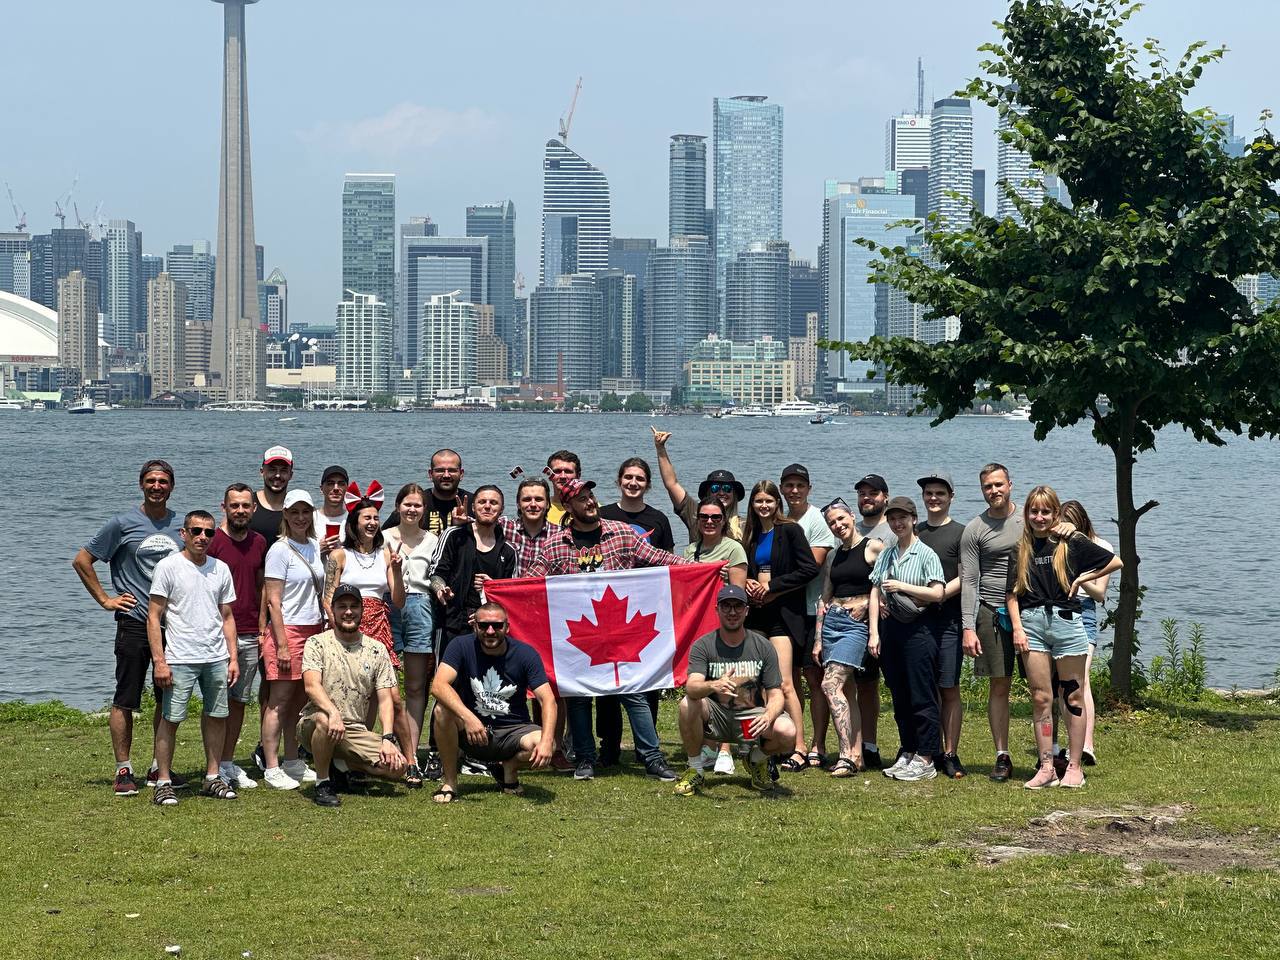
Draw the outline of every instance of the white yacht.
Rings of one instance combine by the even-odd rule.
[[[724,412],[725,417],[745,418],[750,417],[769,417],[774,414],[768,409],[762,406],[749,405]]]
[[[772,411],[774,416],[812,417],[833,415],[837,412],[835,407],[823,404],[817,404],[810,401],[794,399],[775,406]]]
[[[67,407],[67,412],[71,414],[92,414],[96,412],[97,407],[93,399],[87,396],[83,396],[73,404]]]
[[[1003,419],[1017,421],[1030,421],[1031,408],[1029,404],[1023,404],[1012,410],[1002,414]]]
[[[21,411],[27,408],[21,401],[14,399],[0,398],[0,411]]]

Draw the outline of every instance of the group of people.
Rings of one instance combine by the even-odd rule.
[[[514,508],[497,484],[464,489],[462,457],[448,448],[432,454],[426,484],[405,483],[390,503],[379,482],[356,483],[339,464],[320,471],[318,498],[294,482],[294,454],[280,445],[264,452],[260,488],[234,482],[224,490],[220,521],[203,509],[179,516],[168,506],[177,479],[170,463],[152,459],[140,469],[141,505],[108,520],[72,561],[89,594],[115,617],[116,684],[110,715],[117,797],[135,795],[144,781],[131,765],[133,724],[151,667],[156,696],[154,758],[144,778],[156,805],[174,805],[186,783],[172,768],[175,736],[198,686],[202,704],[203,796],[228,800],[260,783],[235,761],[246,710],[257,689],[262,734],[251,761],[268,787],[289,791],[310,783],[316,804],[338,807],[341,793],[372,776],[417,788],[436,780],[435,802],[453,802],[462,773],[490,775],[505,793],[520,794],[519,769],[544,766],[584,781],[621,760],[623,711],[644,773],[689,796],[743,761],[755,789],[772,790],[781,776],[819,768],[840,779],[871,768],[902,782],[967,776],[959,755],[962,713],[959,686],[963,659],[989,681],[988,715],[995,756],[990,779],[1010,780],[1009,695],[1019,661],[1031,690],[1038,763],[1024,787],[1083,787],[1086,767],[1096,763],[1089,670],[1108,581],[1122,562],[1094,530],[1083,506],[1039,485],[1017,506],[1008,469],[990,462],[979,473],[986,510],[965,525],[949,516],[955,490],[949,473],[936,469],[918,479],[923,518],[912,496],[892,495],[883,476],[869,472],[854,484],[852,497],[814,507],[809,470],[798,462],[746,489],[729,469],[712,470],[691,495],[678,478],[668,450],[671,433],[652,431],[659,478],[690,541],[678,554],[669,517],[646,501],[654,478],[647,460],[631,456],[616,470],[617,501],[603,506],[574,451],[556,450],[539,476],[517,469]],[[507,610],[486,596],[486,582],[687,563],[720,564],[715,629],[693,642],[677,719],[687,767],[677,774],[662,752],[657,731],[661,691],[604,697],[558,697],[536,650],[511,633]],[[878,745],[881,675],[891,694],[898,735],[897,758],[885,760]],[[94,565],[108,563],[113,592],[103,588]],[[826,752],[831,727],[838,747]]]

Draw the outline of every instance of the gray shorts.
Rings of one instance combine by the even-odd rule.
[[[763,708],[751,708],[736,710],[723,706],[713,696],[704,698],[705,707],[704,736],[709,740],[724,743],[746,743],[742,730],[740,720],[744,718],[752,718],[763,714]]]
[[[975,677],[1004,678],[1013,676],[1016,659],[1011,632],[1001,628],[996,621],[996,615],[992,608],[984,603],[978,606],[975,625],[982,651],[974,660],[974,673]]]
[[[478,745],[468,742],[463,731],[459,735],[459,746],[468,758],[488,762],[501,762],[512,758],[523,749],[521,742],[524,737],[531,733],[541,735],[541,728],[533,724],[518,723],[489,728],[489,741],[485,744]]]
[[[229,688],[228,699],[245,704],[251,702],[260,659],[259,638],[257,634],[237,636],[237,658],[239,669],[239,676],[235,684]]]

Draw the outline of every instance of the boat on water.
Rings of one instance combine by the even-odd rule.
[[[829,415],[819,415],[810,419],[810,425],[823,425],[830,424],[833,418]]]
[[[1030,421],[1031,408],[1029,404],[1023,404],[1011,411],[1006,412],[1001,415],[1003,419],[1015,421]]]
[[[94,414],[98,408],[93,399],[87,396],[83,396],[73,404],[67,408],[67,412],[71,414]]]
[[[772,411],[762,406],[751,405],[737,408],[724,412],[723,417],[744,418],[769,417],[773,416]]]
[[[772,415],[781,417],[790,416],[798,417],[802,416],[809,417],[828,416],[836,413],[836,408],[829,405],[817,404],[810,401],[798,400],[790,400],[775,406],[772,411]]]
[[[0,411],[22,411],[26,408],[22,401],[5,398],[0,398]]]

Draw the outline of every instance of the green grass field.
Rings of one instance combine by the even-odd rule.
[[[526,796],[502,797],[489,781],[464,777],[458,802],[438,807],[425,788],[346,796],[340,810],[317,809],[304,793],[278,793],[262,785],[230,803],[185,796],[176,809],[111,796],[111,752],[105,721],[53,706],[0,705],[0,835],[3,839],[0,955],[25,958],[160,957],[175,944],[187,958],[805,957],[1175,958],[1280,957],[1280,710],[1274,702],[1213,700],[1204,705],[1108,716],[1099,721],[1099,762],[1085,790],[1030,792],[986,780],[990,747],[983,713],[966,717],[968,780],[899,784],[875,774],[839,782],[816,770],[783,778],[787,794],[767,799],[748,790],[745,775],[715,779],[703,796],[682,799],[632,766],[584,784],[549,773],[525,774]],[[201,765],[197,722],[181,728],[177,767],[193,774]],[[1029,774],[1030,730],[1024,714],[1015,721],[1015,765]],[[892,719],[885,713],[880,741],[892,752]],[[668,724],[663,747],[683,764]],[[145,768],[149,724],[134,757]],[[1044,820],[1059,810],[1085,814]],[[247,754],[257,730],[241,738]]]

